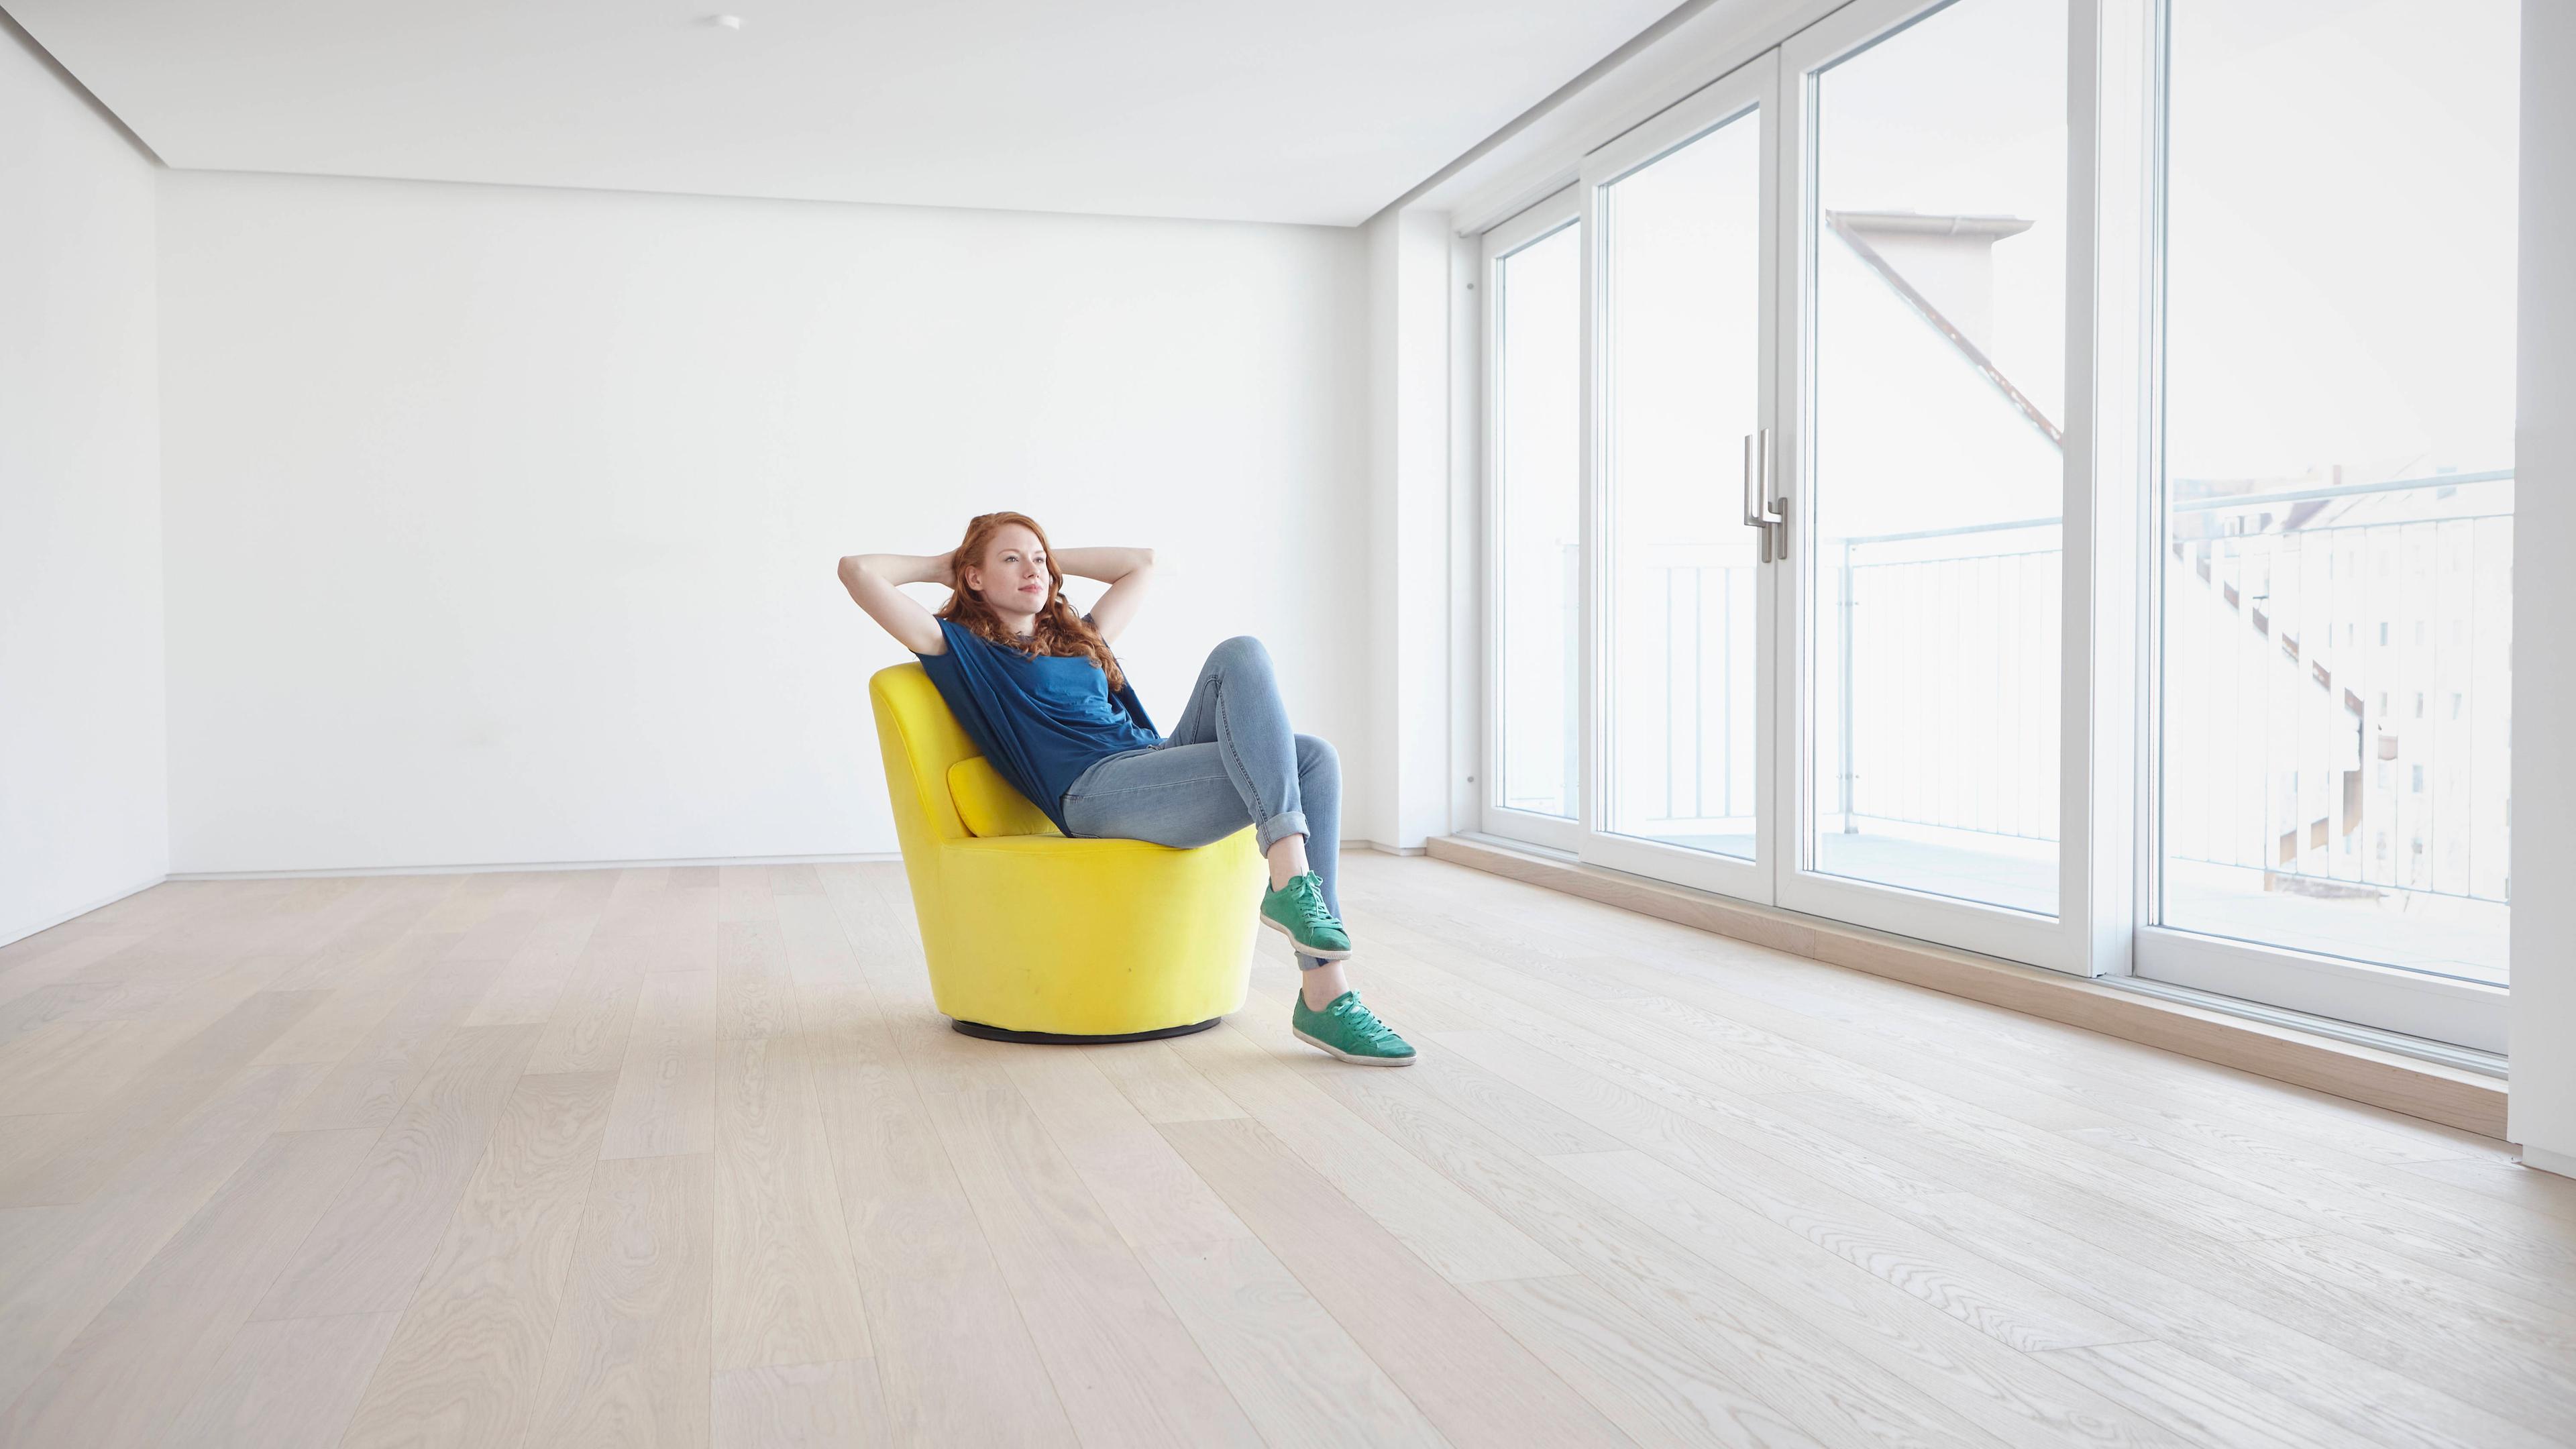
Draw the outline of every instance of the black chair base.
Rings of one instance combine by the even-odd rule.
[[[952,1018],[952,1028],[959,1033],[982,1039],[1029,1044],[1111,1044],[1163,1039],[1204,1031],[1218,1024],[1220,1018],[1211,1018],[1201,1022],[1139,1032],[1118,1034],[1090,1035],[1013,1030]]]

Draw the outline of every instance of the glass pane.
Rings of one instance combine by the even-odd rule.
[[[1812,485],[1814,665],[1808,708],[1813,870],[2053,916],[2058,907],[2059,672],[2066,179],[2066,5],[2063,0],[1959,0],[1817,74]]]
[[[1759,421],[1761,163],[1759,114],[1747,112],[1603,188],[1605,452],[1611,539],[1609,831],[1747,859],[1755,855],[1758,532],[1742,524],[1742,442]]]
[[[2279,0],[2176,0],[2171,13],[2162,648],[2161,919],[2167,926],[2501,984],[2507,980],[2518,35],[2515,0],[2390,0],[2370,6]]]
[[[1580,232],[1572,224],[1501,258],[1496,267],[1498,334],[1495,344],[1499,521],[1501,763],[1498,801],[1509,808],[1568,818],[1578,814],[1580,583]]]

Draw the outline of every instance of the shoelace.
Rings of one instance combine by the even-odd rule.
[[[1371,1044],[1378,1044],[1401,1039],[1363,1004],[1355,999],[1342,1014],[1355,1032]]]
[[[1308,875],[1294,878],[1285,889],[1295,893],[1294,903],[1308,926],[1330,925],[1339,928],[1340,922],[1324,903],[1314,876]]]

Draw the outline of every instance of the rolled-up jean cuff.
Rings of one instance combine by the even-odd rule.
[[[1256,829],[1256,840],[1259,848],[1265,855],[1277,842],[1290,836],[1308,834],[1309,830],[1304,812],[1299,809],[1280,813],[1259,824]]]

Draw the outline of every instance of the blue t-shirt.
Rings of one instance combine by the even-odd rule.
[[[1162,743],[1131,685],[1110,693],[1105,673],[1085,655],[1031,657],[985,639],[947,618],[937,620],[948,646],[946,654],[916,656],[963,728],[997,770],[1070,836],[1060,805],[1064,792],[1089,767],[1104,757]]]

